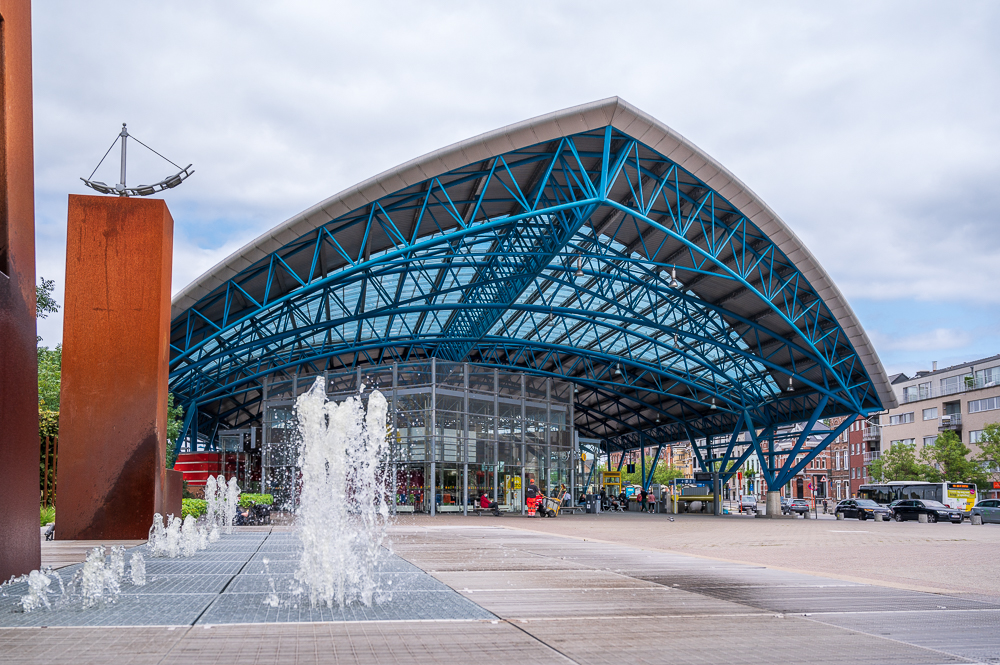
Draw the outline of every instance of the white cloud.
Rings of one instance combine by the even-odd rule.
[[[805,241],[849,297],[998,303],[1000,233],[997,221],[1000,129],[994,118],[1000,95],[999,41],[1000,8],[991,3],[849,2],[832,5],[773,3],[633,3],[617,13],[602,3],[355,3],[331,2],[136,4],[123,13],[119,3],[52,0],[34,4],[36,168],[40,274],[62,281],[66,192],[85,193],[77,177],[89,174],[124,120],[138,137],[182,164],[193,162],[198,173],[166,197],[177,222],[175,292],[205,267],[302,209],[362,179],[435,148],[523,118],[618,94],[692,139],[760,193]],[[162,178],[164,165],[136,155],[134,182]],[[58,340],[58,316],[43,322],[46,340]],[[114,164],[101,171],[114,181]]]
[[[906,336],[893,336],[875,331],[868,331],[877,348],[890,352],[905,351],[918,352],[949,351],[966,347],[973,341],[969,331],[951,328],[938,328]]]

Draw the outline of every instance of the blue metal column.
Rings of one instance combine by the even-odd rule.
[[[431,493],[430,516],[436,515],[436,492],[437,494],[436,477],[436,357],[431,357],[431,406],[430,429],[429,443],[430,443],[430,484]]]
[[[463,363],[463,384],[464,388],[463,399],[463,489],[462,493],[463,501],[463,515],[467,516],[468,512],[469,498],[468,494],[469,440],[469,363]]]

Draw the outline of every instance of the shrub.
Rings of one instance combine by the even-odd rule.
[[[49,506],[50,507],[42,506],[40,508],[40,526],[45,526],[50,523],[55,521],[55,507]]]
[[[270,494],[258,494],[244,493],[240,495],[239,504],[242,507],[248,507],[255,504],[260,504],[273,505],[273,496]]]
[[[207,510],[207,501],[202,499],[194,499],[184,498],[182,501],[181,520],[190,515],[196,518],[203,516]]]

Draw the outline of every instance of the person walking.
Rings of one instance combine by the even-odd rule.
[[[648,494],[644,486],[640,491],[640,512],[646,512],[647,505],[647,498]]]

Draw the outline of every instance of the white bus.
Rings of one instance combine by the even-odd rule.
[[[923,499],[937,501],[955,509],[961,510],[968,516],[976,502],[977,494],[976,484],[947,482],[935,483],[919,481],[892,481],[887,483],[861,485],[859,492],[859,498],[865,498],[873,500],[880,504],[887,505],[896,500],[911,499]]]

